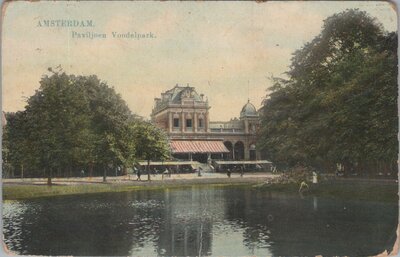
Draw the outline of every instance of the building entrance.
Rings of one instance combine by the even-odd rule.
[[[249,159],[252,160],[256,160],[256,150],[250,150],[249,153]]]
[[[207,163],[207,154],[193,154],[192,156],[192,160],[195,161],[197,161],[201,163]]]

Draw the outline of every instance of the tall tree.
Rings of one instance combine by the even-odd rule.
[[[333,169],[336,163],[344,164],[349,168],[361,170],[373,170],[383,166],[390,167],[396,162],[398,150],[396,136],[398,128],[397,119],[397,33],[388,33],[383,30],[381,24],[364,12],[357,10],[348,10],[325,19],[322,31],[316,38],[294,53],[287,79],[274,79],[274,86],[271,93],[264,103],[261,139],[260,147],[266,150],[274,161],[291,165],[300,164],[327,170]]]
[[[151,180],[150,175],[150,161],[160,160],[164,160],[170,156],[170,150],[168,140],[166,135],[163,131],[152,124],[148,122],[142,121],[138,122],[134,125],[135,135],[135,141],[137,146],[136,151],[138,159],[143,159],[147,161],[147,168],[146,166],[149,181]]]
[[[107,134],[106,139],[110,148],[110,150],[115,158],[115,162],[117,165],[121,165],[125,168],[130,166],[137,160],[136,155],[136,137],[135,124],[140,121],[135,120],[128,123],[123,126],[116,131],[112,134]],[[104,181],[106,179],[103,177]]]
[[[63,73],[55,73],[51,76],[44,76],[40,82],[40,89],[33,96],[28,99],[28,104],[26,108],[26,119],[30,127],[26,130],[27,139],[32,146],[32,150],[29,155],[34,157],[34,160],[39,168],[46,170],[49,185],[51,185],[51,179],[54,171],[67,167],[70,163],[79,162],[83,152],[82,145],[85,145],[89,123],[87,115],[88,111],[88,105],[85,99],[83,91],[77,90],[74,78]]]
[[[125,161],[120,158],[122,153],[126,155],[134,154],[134,152],[123,152],[119,147],[125,147],[125,149],[133,149],[121,144],[117,144],[120,140],[120,136],[126,136],[126,132],[131,130],[129,128],[129,123],[138,117],[132,115],[128,107],[119,94],[116,93],[114,89],[109,87],[106,83],[102,82],[95,76],[84,77],[76,77],[76,82],[82,89],[88,101],[89,108],[90,130],[92,133],[90,146],[88,153],[89,173],[92,174],[93,165],[98,165],[102,167],[103,171],[103,180],[106,181],[107,172],[110,167],[114,168],[118,165],[122,165]],[[134,143],[130,141],[129,144]]]
[[[80,76],[68,75],[63,72],[50,70],[53,74],[43,76],[40,82],[40,88],[28,99],[26,109],[10,116],[10,121],[6,127],[9,150],[8,156],[14,166],[19,166],[24,164],[39,175],[41,170],[48,178],[48,184],[51,185],[51,179],[54,173],[69,170],[73,168],[89,166],[90,171],[95,166],[104,169],[104,181],[106,177],[107,168],[119,165],[126,165],[135,157],[135,148],[132,124],[136,119],[120,96],[105,83],[100,81],[96,76]]]

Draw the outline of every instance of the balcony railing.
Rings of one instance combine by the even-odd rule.
[[[243,129],[227,128],[211,128],[210,130],[211,132],[226,133],[244,133],[244,130]]]

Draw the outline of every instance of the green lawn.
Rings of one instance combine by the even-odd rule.
[[[346,199],[363,200],[377,201],[388,202],[398,202],[398,192],[399,188],[397,184],[381,184],[355,183],[348,182],[346,183],[322,183],[314,185],[311,185],[309,193],[317,196],[326,197],[333,197]]]
[[[13,200],[26,199],[40,197],[48,197],[62,195],[84,194],[93,193],[118,192],[123,192],[137,190],[155,190],[167,188],[173,189],[194,186],[231,186],[250,187],[254,190],[261,190],[294,194],[298,194],[299,185],[293,183],[287,184],[254,185],[256,183],[218,183],[216,182],[207,184],[205,183],[199,184],[196,180],[185,184],[177,183],[164,184],[160,183],[148,183],[144,181],[142,185],[122,184],[113,183],[111,184],[101,184],[103,183],[91,184],[63,185],[54,185],[50,187],[46,185],[3,185],[3,200]],[[380,184],[348,183],[329,183],[309,184],[310,188],[303,193],[304,196],[311,195],[321,197],[331,197],[344,199],[365,200],[388,202],[398,202],[398,185],[392,184]]]
[[[110,184],[81,184],[77,185],[55,185],[51,186],[43,185],[3,185],[3,200],[10,200],[25,199],[39,197],[44,197],[60,195],[84,194],[89,193],[114,192],[119,192],[133,190],[139,188],[138,186],[118,185],[118,186]]]
[[[321,197],[338,198],[343,199],[364,200],[388,202],[398,202],[398,185],[394,184],[374,184],[351,182],[341,183],[333,182],[327,183],[321,182],[323,183],[313,184],[309,183],[309,190],[304,190],[303,195],[305,196],[309,195]],[[273,184],[260,187],[260,190],[268,190],[276,192],[292,193],[293,194],[298,193],[299,185],[294,183],[290,183],[288,184]]]
[[[54,185],[50,186],[44,185],[3,185],[3,200],[18,200],[41,197],[46,197],[66,195],[113,192],[124,192],[138,190],[158,190],[167,188],[170,189],[175,189],[196,186],[211,186],[215,187],[217,186],[221,187],[226,186],[248,186],[248,184],[238,183],[212,183],[208,184],[202,183],[195,183],[198,181],[194,181],[190,183],[180,184],[181,183],[173,184],[164,184],[151,182],[151,183],[144,182],[143,185],[121,184],[114,183],[112,184],[101,184],[103,183],[94,184],[61,185]]]

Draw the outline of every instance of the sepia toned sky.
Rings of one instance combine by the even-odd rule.
[[[249,99],[258,109],[271,83],[268,79],[271,75],[280,76],[288,69],[292,53],[319,34],[324,19],[348,8],[358,8],[366,11],[381,22],[387,31],[397,31],[397,16],[393,6],[385,2],[349,2],[345,1],[327,2],[238,2],[99,2],[92,1],[66,2],[57,1],[46,2],[10,2],[3,7],[2,46],[2,107],[5,112],[24,110],[26,97],[31,96],[39,86],[41,76],[48,73],[46,68],[60,65],[68,74],[85,75],[94,74],[114,88],[123,98],[134,113],[148,117],[153,106],[153,99],[177,84],[195,86],[198,92],[206,95],[212,108],[210,109],[211,121],[224,121],[239,115],[241,108]],[[94,27],[53,27],[39,26],[39,22],[48,20],[92,20]],[[133,39],[129,38],[113,38],[112,33],[152,33],[156,38]],[[74,33],[105,34],[107,38],[77,38]]]

